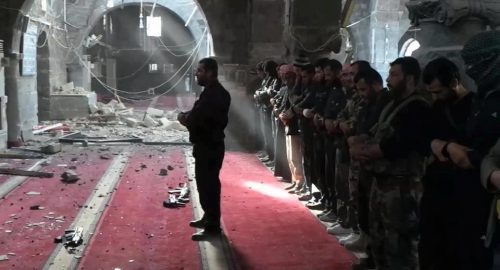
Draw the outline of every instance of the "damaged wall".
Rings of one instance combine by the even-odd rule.
[[[6,47],[9,64],[5,70],[8,101],[7,110],[9,135],[7,140],[14,145],[19,144],[21,138],[28,139],[32,137],[32,127],[38,124],[39,116],[39,99],[41,104],[41,118],[46,117],[47,107],[45,98],[54,89],[66,81],[65,52],[65,46],[59,40],[65,40],[65,34],[62,16],[58,16],[63,7],[61,1],[47,1],[47,6],[42,8],[41,1],[3,1],[2,5],[10,8],[2,10],[2,18],[7,18],[8,22],[0,33],[6,41]],[[44,68],[40,70],[40,76],[47,76],[40,88],[41,97],[38,96],[37,81],[36,56],[38,36],[44,32],[47,37],[45,44],[48,48],[48,53],[41,57],[40,61],[46,64]],[[23,71],[23,66],[33,65],[33,73]],[[33,51],[24,51],[23,45],[31,45]],[[33,32],[31,37],[25,33]]]

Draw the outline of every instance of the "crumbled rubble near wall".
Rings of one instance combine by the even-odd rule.
[[[145,142],[169,142],[188,143],[188,134],[187,129],[176,120],[178,111],[165,111],[153,108],[141,109],[128,108],[122,103],[116,100],[112,100],[106,104],[98,102],[93,106],[90,106],[90,117],[70,119],[63,121],[48,121],[42,122],[38,129],[53,125],[57,126],[55,129],[42,132],[35,139],[35,141],[46,141],[69,133],[80,132],[90,137],[116,138],[133,137],[138,137],[143,138]],[[62,127],[58,124],[61,123]]]

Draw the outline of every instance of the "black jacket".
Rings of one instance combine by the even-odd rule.
[[[224,130],[228,123],[228,116],[231,99],[230,95],[226,89],[217,81],[215,84],[205,88],[189,113],[186,121],[190,136],[190,141],[194,144],[217,145],[223,143],[225,137]]]

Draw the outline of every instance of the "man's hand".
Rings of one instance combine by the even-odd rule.
[[[304,109],[303,112],[304,117],[308,118],[309,119],[314,117],[314,113],[312,109]]]
[[[296,106],[293,106],[293,110],[296,114],[300,115],[304,115],[303,114],[304,109]]]
[[[350,154],[352,159],[358,161],[368,161],[369,159],[366,152],[367,150],[367,145],[365,144],[358,144],[349,148]]]
[[[446,146],[447,142],[442,140],[436,139],[434,139],[431,143],[431,148],[432,152],[434,155],[439,161],[444,162],[448,161],[448,157],[447,159],[442,153],[443,153],[443,148]]]
[[[187,122],[186,124],[188,113],[182,112],[180,112],[177,117],[177,119],[179,122],[181,124],[185,126],[186,126]]]
[[[500,190],[500,170],[496,170],[491,174],[490,179],[491,184],[497,189]]]
[[[325,123],[324,119],[321,115],[316,113],[314,116],[313,120],[314,124],[318,130],[320,130],[324,129],[325,125]]]
[[[328,134],[330,135],[334,135],[336,133],[337,129],[337,121],[332,119],[326,119],[325,122],[325,126]]]
[[[350,127],[346,122],[342,121],[339,123],[339,127],[341,131],[342,131],[344,135],[348,135],[350,133],[351,129]]]
[[[349,137],[348,140],[347,140],[350,147],[353,147],[360,144],[366,144],[370,137],[366,134],[361,134],[363,135],[353,136]]]
[[[459,167],[463,169],[468,169],[473,167],[468,157],[467,152],[472,150],[462,145],[460,145],[456,143],[450,143],[447,147],[448,152],[453,163]]]

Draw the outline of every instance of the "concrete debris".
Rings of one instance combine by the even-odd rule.
[[[161,169],[159,175],[162,176],[167,176],[168,174],[168,170],[166,169]]]
[[[40,147],[40,152],[44,153],[45,154],[54,154],[58,153],[62,151],[62,145],[59,143],[53,143],[48,145]]]
[[[16,253],[7,253],[8,256],[16,256]]]
[[[65,84],[60,87],[60,91],[63,92],[70,92],[74,90],[75,88],[74,83],[72,82],[68,82],[70,83]]]
[[[174,130],[183,131],[187,131],[187,128],[176,121],[171,121],[165,118],[158,119],[161,124],[161,128],[162,127],[168,130]]]
[[[33,223],[27,224],[27,227],[33,227],[42,226],[47,222],[39,222],[37,223]]]
[[[63,183],[64,182],[69,183],[73,183],[79,180],[80,179],[77,173],[71,170],[67,170],[61,175]]]
[[[40,192],[30,191],[31,192],[27,192],[26,195],[32,196],[41,195],[41,193]]]
[[[46,208],[39,205],[32,205],[34,206],[30,206],[30,210],[43,210]]]
[[[0,255],[0,261],[4,261],[9,259],[7,255]]]
[[[11,220],[7,220],[9,221],[5,221],[4,224],[5,225],[6,224],[10,224],[14,222]]]
[[[134,118],[130,117],[123,117],[122,119],[128,127],[135,127],[139,126],[140,122],[140,121]]]
[[[101,154],[100,159],[104,160],[108,160],[112,158],[111,157],[110,155],[102,155]]]
[[[12,230],[5,230],[5,233],[12,233]]]
[[[165,113],[163,110],[161,110],[153,108],[151,108],[151,107],[147,109],[146,113],[151,116],[154,117],[163,117]]]
[[[148,115],[146,115],[143,120],[142,125],[144,125],[146,127],[155,127],[159,125],[157,121],[150,116]]]
[[[52,212],[49,212],[48,215],[54,215],[56,213]]]

